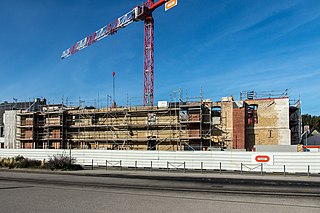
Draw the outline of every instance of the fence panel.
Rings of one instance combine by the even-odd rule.
[[[185,163],[185,168],[188,169],[221,170],[219,169],[230,171],[241,171],[241,164],[246,165],[255,165],[252,161],[252,157],[261,153],[253,152],[239,152],[225,151],[221,152],[213,151],[144,151],[118,150],[86,150],[74,149],[70,150],[38,149],[0,149],[0,158],[7,157],[14,157],[20,155],[28,158],[40,160],[46,160],[55,155],[62,155],[60,154],[70,155],[77,160],[75,161],[82,165],[91,165],[93,160],[94,166],[106,166],[106,160],[111,161],[121,161],[123,167],[152,168],[158,168],[167,169],[167,162]],[[273,160],[272,164],[263,164],[263,172],[275,172],[279,173],[283,172],[292,173],[320,173],[320,153],[315,153],[305,152],[301,153],[295,152],[288,153],[288,152],[270,152],[262,154],[273,155]]]

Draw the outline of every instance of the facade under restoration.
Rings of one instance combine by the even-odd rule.
[[[16,131],[14,137],[15,148],[59,149],[64,148],[92,149],[135,150],[209,150],[215,147],[231,149],[240,149],[253,150],[255,145],[290,145],[299,143],[300,127],[300,101],[291,104],[287,95],[273,98],[263,98],[247,97],[243,100],[236,101],[231,97],[224,97],[219,101],[214,102],[208,100],[172,102],[163,104],[156,107],[110,107],[98,109],[93,108],[67,107],[62,104],[50,105],[43,105],[37,110],[14,110]],[[4,148],[12,148],[9,142]]]

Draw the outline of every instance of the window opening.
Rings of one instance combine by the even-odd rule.
[[[247,109],[248,115],[248,125],[251,125],[258,124],[258,120],[257,111],[258,105],[249,105]]]

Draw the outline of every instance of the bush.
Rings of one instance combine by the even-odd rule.
[[[75,164],[76,160],[75,158],[71,158],[67,155],[62,154],[60,155],[55,155],[48,160],[45,164],[45,168],[47,169],[54,170],[80,170],[84,169],[80,166],[81,165]]]
[[[0,166],[3,167],[7,167],[11,168],[13,166],[13,162],[14,158],[2,158],[0,162]]]
[[[41,168],[41,161],[37,160],[36,160],[25,158],[23,156],[17,155],[19,156],[8,158],[2,158],[0,161],[0,167],[6,167],[10,169],[15,168]]]
[[[21,161],[16,163],[15,168],[42,168],[41,163],[41,161],[32,159],[25,158],[27,159],[25,159]]]
[[[83,170],[83,169],[79,164],[75,164],[76,161],[75,158],[71,158],[68,156],[63,154],[61,155],[56,155],[52,157],[51,157],[43,166],[41,161],[37,160],[31,159],[26,158],[20,155],[13,157],[4,158],[0,159],[0,168],[3,167],[11,169],[14,168],[44,168],[52,170]]]

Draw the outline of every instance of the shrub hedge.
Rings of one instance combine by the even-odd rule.
[[[82,170],[83,168],[80,164],[75,164],[76,160],[75,158],[71,158],[68,156],[63,154],[61,155],[56,155],[52,157],[47,161],[45,163],[39,160],[37,160],[26,158],[20,155],[16,156],[17,157],[0,158],[0,168],[7,168],[11,169],[16,168],[29,168],[40,169],[61,170]]]
[[[55,155],[52,157],[44,164],[46,169],[55,170],[80,170],[84,169],[78,164],[75,164],[76,160],[75,158],[71,158],[67,155],[62,154],[60,155]]]
[[[19,155],[18,156],[9,158],[4,158],[0,159],[0,167],[6,167],[11,169],[14,168],[41,168],[42,166],[42,165],[41,161],[27,158],[22,157],[24,156]]]

